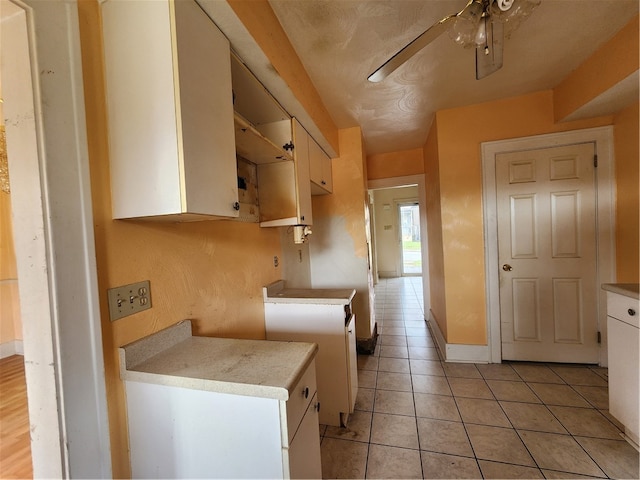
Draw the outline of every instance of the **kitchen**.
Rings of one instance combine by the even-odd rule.
[[[138,273],[144,271],[152,282],[154,305],[151,310],[119,323],[102,322],[109,409],[114,476],[125,476],[128,469],[126,454],[118,447],[126,444],[126,427],[122,399],[122,386],[118,380],[117,347],[147,335],[176,322],[176,318],[210,318],[216,320],[197,324],[195,333],[202,335],[248,338],[261,338],[264,334],[261,288],[283,276],[273,262],[274,255],[283,258],[281,233],[252,224],[224,222],[212,222],[171,225],[112,222],[105,120],[102,72],[98,65],[95,70],[87,65],[83,75],[90,150],[91,184],[101,318],[108,319],[105,289],[139,280]],[[353,254],[348,258],[355,268],[344,268],[358,277],[349,279],[350,285],[366,293],[368,282],[366,275],[367,250],[362,205],[366,189],[365,182],[378,174],[375,161],[366,161],[360,130],[356,127],[335,131],[330,141],[340,152],[339,160],[334,160],[334,194],[313,200],[314,236],[309,248],[313,249],[317,239],[329,234],[328,245],[345,244],[345,240],[353,242]],[[88,28],[98,22],[95,4],[82,4],[81,11],[84,54],[98,59],[102,47],[98,29]],[[621,128],[633,122],[631,114],[625,117],[585,120],[565,125],[561,128],[580,128],[616,124]],[[550,95],[545,92],[515,100],[510,108],[531,108],[540,103],[550,112]],[[534,126],[519,126],[514,133],[518,135],[531,135],[560,128],[546,121]],[[361,304],[353,307],[359,317],[367,318],[370,303],[366,294],[355,297]],[[425,172],[421,157],[417,162],[391,176]],[[436,285],[436,291],[450,290],[455,279],[449,275]],[[634,276],[629,263],[619,260],[618,275]],[[482,304],[475,290],[469,290],[474,303]],[[455,343],[464,343],[467,339],[451,337]],[[633,217],[633,208],[628,206],[627,216]],[[626,248],[633,255],[633,243]],[[457,334],[453,322],[451,335]],[[345,228],[330,228],[337,223]],[[437,295],[433,301],[443,301]],[[479,235],[474,229],[473,239]]]

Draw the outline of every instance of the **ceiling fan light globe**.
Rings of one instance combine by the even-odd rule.
[[[477,34],[480,22],[480,16],[476,19],[461,17],[457,17],[449,31],[450,38],[456,43],[464,47],[468,47],[475,46],[475,38]]]
[[[476,46],[482,46],[486,45],[487,41],[487,18],[485,17],[479,24],[476,32],[474,37],[474,41]]]

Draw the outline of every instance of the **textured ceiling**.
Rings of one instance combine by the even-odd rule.
[[[504,68],[482,80],[475,80],[475,54],[473,49],[465,49],[455,44],[445,33],[379,84],[367,82],[366,77],[396,52],[444,16],[461,11],[467,0],[269,0],[338,128],[361,125],[368,154],[417,148],[425,143],[429,127],[437,110],[484,102],[553,88],[638,13],[639,0],[545,0],[504,44]]]

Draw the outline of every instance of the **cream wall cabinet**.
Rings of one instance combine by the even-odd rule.
[[[257,79],[253,75],[236,55],[231,54],[231,68],[235,122],[236,151],[238,155],[257,165],[294,160],[291,152],[284,149],[280,129],[290,130],[292,127],[276,127],[271,131],[259,131],[260,125],[278,125],[290,123],[290,117]],[[291,141],[289,132],[287,142]],[[269,133],[276,135],[270,137]]]
[[[125,383],[132,478],[321,478],[320,443],[315,363],[316,344],[192,337],[190,321],[182,323],[120,349],[122,377]]]
[[[293,162],[279,162],[258,165],[257,171],[258,179],[258,190],[260,209],[260,224],[264,227],[299,225],[312,225],[311,194],[309,166],[309,135],[295,118],[290,121],[281,121],[257,126],[258,130],[277,144],[286,145],[293,153]]]
[[[238,154],[257,165],[259,210],[259,218],[261,226],[265,227],[299,225],[312,225],[311,192],[309,166],[309,135],[296,119],[289,116],[271,95],[246,67],[238,57],[232,55],[231,63],[234,95],[234,107],[236,114],[236,142]],[[256,148],[250,149],[244,146],[246,142],[256,143]]]
[[[117,219],[149,217],[166,218],[172,220],[196,220],[217,217],[237,217],[238,200],[229,42],[194,0],[158,0],[148,1],[106,0],[102,5],[113,217]]]
[[[626,435],[636,446],[639,442],[639,411],[640,407],[639,398],[640,360],[639,356],[640,338],[639,320],[640,312],[640,303],[637,297],[638,288],[636,283],[635,290],[635,297],[625,295],[625,290],[607,291],[607,322],[609,409],[611,414],[624,425]],[[603,288],[608,289],[606,284]]]
[[[311,137],[309,143],[310,178],[311,182],[311,191],[312,195],[322,195],[332,193],[333,188],[332,175],[332,163],[331,159]]]

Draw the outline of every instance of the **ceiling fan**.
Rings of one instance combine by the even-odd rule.
[[[503,63],[503,39],[508,37],[531,13],[542,0],[470,0],[460,12],[448,16],[433,25],[398,52],[372,73],[367,79],[372,82],[380,82],[408,60],[415,54],[442,34],[447,31],[454,41],[466,48],[475,47],[476,53],[476,79],[481,79],[500,69]]]

